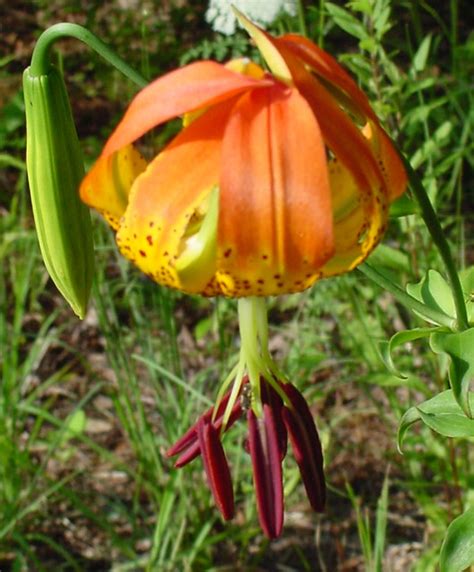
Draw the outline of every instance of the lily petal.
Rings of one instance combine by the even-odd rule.
[[[80,185],[80,197],[88,205],[98,210],[116,231],[119,227],[119,221],[126,209],[130,190],[135,179],[145,170],[147,163],[133,146],[129,145],[109,156],[99,158]]]
[[[356,115],[364,114],[369,121],[367,128],[370,134],[371,146],[376,156],[385,179],[390,200],[393,201],[405,191],[407,179],[405,170],[402,163],[389,138],[383,129],[364,92],[360,89],[352,78],[337,62],[333,57],[306,38],[295,34],[287,34],[276,39],[276,45],[284,46],[302,61],[321,78],[326,79],[325,88],[332,92],[341,103],[345,107]]]
[[[182,131],[153,161],[146,170],[135,182],[129,198],[129,204],[117,235],[117,243],[122,253],[153,279],[163,284],[188,291],[201,291],[214,275],[214,259],[210,267],[203,270],[196,285],[188,284],[183,288],[175,267],[176,261],[181,253],[184,234],[194,215],[218,182],[223,132],[232,106],[225,102],[211,108]]]
[[[216,104],[232,97],[243,91],[256,87],[268,85],[268,81],[263,79],[257,80],[243,74],[235,73],[224,66],[211,61],[194,62],[189,65],[171,72],[159,78],[138,93],[129,106],[123,118],[107,142],[102,155],[107,156],[134,141],[151,129],[173,118],[198,109]]]
[[[332,214],[325,150],[318,124],[308,105],[296,90],[276,84],[271,87],[253,91],[240,97],[232,112],[224,135],[220,184],[220,211],[218,235],[218,282],[224,294],[236,296],[247,295],[250,288],[261,296],[305,289],[303,283],[314,276],[314,269],[325,263],[333,253]]]
[[[378,193],[373,196],[362,193],[350,171],[340,161],[332,160],[329,164],[329,170],[334,210],[334,229],[335,253],[331,259],[320,269],[321,277],[326,277],[336,275],[352,269],[364,260],[379,241],[385,229],[389,200],[385,195]]]
[[[273,72],[272,61],[278,61],[278,67],[285,70],[284,82],[293,83],[310,105],[319,123],[324,139],[329,147],[335,154],[353,173],[360,187],[367,187],[382,182],[382,176],[368,144],[358,129],[347,114],[342,110],[330,94],[307,69],[303,59],[300,59],[301,50],[297,47],[295,52],[293,43],[273,37],[241,15],[240,20],[256,43],[264,58],[267,58],[266,53],[271,52],[268,63]],[[358,149],[358,158],[353,150]]]
[[[389,137],[378,123],[369,121],[362,131],[365,136],[371,145],[373,152],[377,159],[381,169],[389,196],[390,201],[393,201],[405,192],[407,184],[407,174],[401,159]]]
[[[353,79],[332,56],[323,50],[308,39],[302,36],[295,34],[286,34],[278,38],[278,43],[282,44],[309,67],[313,71],[319,76],[338,88],[346,95],[349,100],[352,100],[365,115],[375,121],[378,121],[365,93],[359,88]]]

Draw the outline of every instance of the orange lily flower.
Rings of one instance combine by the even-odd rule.
[[[273,295],[304,290],[320,278],[348,271],[364,260],[378,242],[385,229],[389,203],[405,190],[406,178],[403,166],[362,91],[332,57],[306,39],[293,34],[276,39],[241,17],[273,74],[246,60],[234,60],[225,66],[209,61],[193,63],[157,79],[137,95],[80,188],[81,198],[102,213],[117,232],[116,238],[120,251],[155,281],[187,292],[238,297]],[[153,128],[177,116],[184,116],[184,127],[175,139],[148,164],[130,144]]]
[[[252,462],[259,518],[263,531],[270,539],[280,535],[284,518],[282,464],[289,439],[313,510],[320,512],[324,509],[325,495],[322,446],[307,402],[276,366],[268,349],[268,324],[264,296],[304,290],[320,278],[349,271],[366,258],[379,241],[387,223],[389,204],[405,190],[406,176],[401,161],[362,91],[334,59],[308,40],[292,34],[274,38],[240,15],[240,19],[257,45],[271,73],[245,59],[235,60],[224,66],[208,61],[194,63],[160,78],[138,93],[79,190],[84,201],[101,212],[117,232],[117,243],[122,253],[155,281],[187,292],[238,297],[241,346],[239,361],[221,385],[215,404],[168,451],[169,456],[179,455],[175,465],[180,467],[200,456],[215,500],[225,520],[234,516],[234,504],[231,476],[221,439],[226,431],[246,414],[248,425],[248,449]],[[148,165],[131,144],[155,126],[184,115],[182,131]]]

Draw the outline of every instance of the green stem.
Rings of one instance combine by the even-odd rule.
[[[299,28],[300,34],[306,37],[308,36],[308,32],[304,13],[304,7],[303,0],[298,0],[297,3],[297,8],[298,18]]]
[[[65,37],[73,37],[83,42],[95,51],[107,61],[132,81],[142,88],[148,85],[148,81],[118,56],[109,47],[93,34],[85,28],[76,24],[66,23],[59,23],[52,26],[42,33],[37,42],[32,57],[30,71],[32,76],[38,76],[47,74],[50,66],[50,50],[54,42]]]
[[[458,273],[447,241],[435,211],[431,203],[427,193],[420,179],[414,171],[409,162],[401,153],[400,155],[409,177],[410,186],[420,207],[422,217],[426,225],[434,243],[438,250],[443,260],[450,283],[456,310],[456,314],[457,320],[456,329],[461,330],[465,330],[469,328],[467,312],[464,296]]]
[[[368,263],[366,262],[358,266],[358,270],[364,274],[368,278],[384,289],[388,291],[401,303],[408,308],[421,314],[436,323],[454,329],[456,322],[453,318],[442,312],[429,307],[407,293],[397,285],[393,283],[390,279],[382,274]]]

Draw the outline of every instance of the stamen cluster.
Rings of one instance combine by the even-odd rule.
[[[245,447],[251,458],[260,525],[266,536],[272,539],[278,537],[282,530],[284,509],[282,463],[286,455],[288,438],[291,444],[311,506],[317,512],[323,512],[325,503],[325,485],[323,469],[323,457],[319,436],[309,408],[302,394],[292,384],[274,380],[271,384],[261,375],[259,413],[255,412],[256,406],[246,407],[248,398],[248,377],[244,378],[237,400],[232,407],[228,422],[224,424],[225,414],[232,391],[226,393],[218,406],[209,408],[198,420],[167,452],[167,456],[179,455],[175,467],[182,467],[201,455],[209,486],[217,506],[226,521],[234,517],[235,507],[231,474],[222,443],[222,436],[236,421],[246,416],[248,425],[248,436]]]

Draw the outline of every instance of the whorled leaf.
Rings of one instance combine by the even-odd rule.
[[[473,417],[470,399],[472,395],[469,388],[474,380],[474,328],[469,329],[461,332],[452,333],[440,332],[431,335],[430,344],[433,351],[438,354],[446,354],[450,357],[449,378],[454,397],[464,412],[469,417]]]
[[[401,331],[396,333],[388,342],[384,341],[380,342],[379,347],[380,355],[389,372],[393,375],[401,379],[407,379],[407,375],[399,371],[393,362],[392,353],[394,349],[408,342],[427,337],[437,330],[436,328],[416,328],[414,329]]]
[[[451,317],[455,317],[455,307],[450,286],[439,272],[430,269],[424,277],[416,284],[408,284],[406,289],[409,294],[433,310],[440,311]],[[417,312],[422,318],[430,322],[434,321],[429,317]]]
[[[441,548],[440,561],[440,572],[460,572],[468,568],[474,564],[474,507],[472,507],[463,514],[455,519],[449,526]]]
[[[455,398],[452,390],[447,390],[424,402],[407,410],[400,420],[397,439],[398,443],[398,447],[401,453],[404,438],[409,427],[417,421],[421,420],[433,430],[446,437],[457,437],[461,438],[474,437],[474,420],[469,418],[464,415],[463,411]],[[471,406],[474,406],[474,395],[470,394],[469,397]]]

